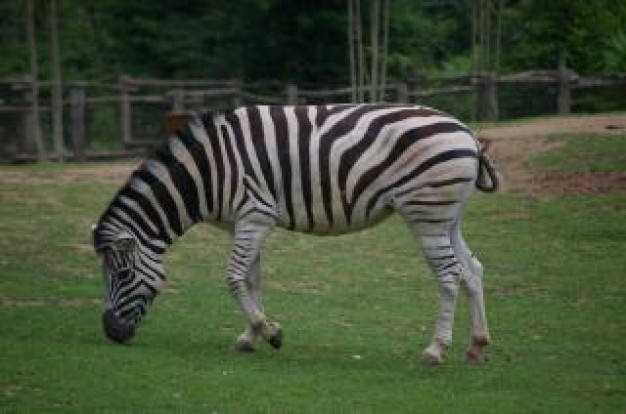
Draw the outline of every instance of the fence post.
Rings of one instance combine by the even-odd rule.
[[[36,136],[36,128],[39,128],[37,116],[39,110],[33,95],[33,89],[31,85],[23,87],[23,98],[24,102],[30,105],[30,109],[23,112],[24,140],[18,144],[18,151],[30,154],[37,153],[39,154]]]
[[[184,91],[179,88],[171,90],[168,94],[171,102],[171,113],[178,114],[185,112],[184,105]]]
[[[170,111],[167,115],[165,129],[168,136],[171,136],[175,134],[179,131],[183,130],[188,121],[188,114],[185,113],[184,104],[184,90],[179,88],[170,90],[167,94],[168,99],[169,98],[171,105]]]
[[[85,114],[86,98],[84,85],[78,85],[71,89],[70,99],[71,111],[71,137],[74,156],[74,160],[78,162],[82,162],[86,160],[85,147],[86,149],[85,134]]]
[[[567,114],[571,112],[571,107],[572,103],[569,82],[570,78],[566,63],[565,54],[561,53],[559,57],[559,62],[557,74],[558,80],[558,87],[557,106],[559,114]]]
[[[292,84],[288,84],[286,87],[285,91],[287,99],[287,103],[290,105],[297,105],[298,103],[298,90],[297,86]]]
[[[243,102],[242,86],[241,81],[237,81],[233,86],[235,91],[233,95],[232,102],[233,107],[237,108],[238,107],[242,106]]]
[[[408,103],[409,101],[409,91],[407,83],[403,82],[401,82],[397,84],[397,102],[400,103]]]
[[[132,139],[132,119],[130,93],[129,95],[131,78],[125,75],[121,75],[119,81],[120,94],[121,126],[122,141],[125,148],[130,143]]]
[[[478,120],[493,121],[497,120],[499,116],[499,112],[497,94],[497,76],[495,72],[480,72],[476,78],[476,83],[478,99]]]
[[[38,93],[39,89],[38,84],[38,80],[29,75],[23,77],[23,81],[18,81],[11,86],[15,90],[23,89],[23,101],[29,105],[29,109],[23,112],[24,137],[22,141],[17,143],[17,150],[26,154],[36,154],[39,161],[45,160],[45,149],[43,143],[41,128],[39,102]]]

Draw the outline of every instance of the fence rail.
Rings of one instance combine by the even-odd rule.
[[[246,104],[316,104],[350,101],[354,91],[349,87],[322,89],[304,88],[291,84],[285,85],[278,82],[247,84],[239,80],[177,80],[138,78],[122,75],[116,83],[82,81],[64,83],[64,116],[65,154],[62,158],[71,158],[80,161],[90,158],[103,158],[107,153],[96,145],[100,141],[110,143],[109,154],[137,154],[137,149],[153,146],[156,141],[145,139],[143,129],[155,134],[167,133],[181,125],[187,111],[221,110]],[[426,78],[404,82],[389,83],[384,89],[378,89],[378,95],[388,102],[409,103],[422,102],[427,99],[461,96],[471,96],[474,108],[470,118],[496,120],[499,114],[498,88],[519,88],[542,85],[552,88],[556,112],[569,113],[573,107],[572,90],[613,86],[622,87],[626,84],[626,74],[582,76],[563,66],[553,70],[531,70],[510,74],[481,73],[451,77]],[[0,161],[37,159],[33,150],[34,130],[43,126],[33,124],[33,82],[29,75],[18,75],[0,79]],[[39,81],[38,106],[44,128],[49,128],[51,107],[49,103],[51,81]],[[104,140],[102,129],[121,138]],[[367,95],[371,88],[367,87],[362,90]],[[451,113],[456,111],[443,107]]]

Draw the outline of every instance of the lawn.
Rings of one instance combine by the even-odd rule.
[[[263,345],[253,354],[236,354],[230,347],[244,323],[222,280],[230,241],[222,231],[206,226],[197,226],[174,245],[166,260],[170,281],[130,346],[115,345],[104,338],[100,324],[102,286],[99,264],[91,250],[89,229],[120,184],[96,179],[63,179],[83,166],[36,166],[0,167],[0,188],[0,412],[163,412],[272,413],[329,412],[440,413],[626,413],[626,254],[626,192],[540,196],[508,192],[473,197],[465,222],[466,239],[484,264],[487,308],[493,339],[489,362],[482,366],[465,365],[464,355],[468,340],[466,300],[459,301],[454,345],[446,362],[437,368],[420,366],[417,356],[429,341],[437,306],[437,286],[417,251],[411,235],[397,217],[356,235],[325,238],[275,231],[264,249],[262,269],[267,312],[282,323],[286,340],[280,352]],[[532,168],[553,171],[623,171],[626,139],[596,136],[590,139],[559,137],[565,144],[528,162]]]

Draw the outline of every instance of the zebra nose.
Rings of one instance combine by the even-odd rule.
[[[120,320],[112,309],[108,309],[103,313],[102,320],[103,326],[106,336],[113,341],[117,343],[123,344],[129,341],[134,335],[135,331],[135,327],[133,324],[124,322]]]

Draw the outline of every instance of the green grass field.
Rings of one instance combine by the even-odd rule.
[[[171,281],[130,346],[115,345],[104,338],[100,324],[102,285],[99,264],[91,250],[89,229],[120,184],[57,179],[78,165],[0,167],[0,171],[34,174],[38,179],[0,181],[0,412],[108,412],[327,413],[331,412],[386,413],[626,413],[626,193],[542,197],[520,194],[479,195],[472,200],[465,222],[466,239],[485,265],[486,302],[493,340],[488,364],[470,367],[463,362],[469,333],[465,299],[459,302],[455,342],[446,363],[436,368],[420,366],[418,356],[430,338],[437,305],[437,288],[404,225],[394,218],[371,230],[349,236],[321,238],[276,231],[268,241],[262,258],[267,312],[282,323],[285,333],[284,347],[278,352],[265,345],[253,354],[240,355],[229,349],[244,323],[222,280],[229,241],[222,231],[199,225],[174,245],[166,261]],[[574,171],[624,171],[625,138],[561,138],[567,145],[531,161],[532,168]]]

